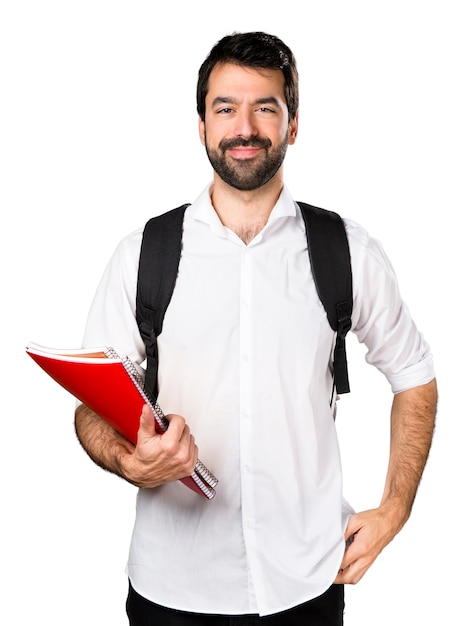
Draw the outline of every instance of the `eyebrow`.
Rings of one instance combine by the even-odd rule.
[[[213,99],[212,104],[213,107],[222,104],[238,104],[238,99],[228,96],[218,96]],[[257,99],[253,104],[258,105],[270,104],[280,109],[281,108],[278,99],[272,96],[268,96]]]

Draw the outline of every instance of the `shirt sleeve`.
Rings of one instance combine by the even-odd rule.
[[[135,316],[136,310],[136,297],[137,275],[142,234],[142,229],[136,231],[121,241],[111,258],[98,285],[88,316],[83,342],[83,347],[106,346],[112,347],[122,356],[127,356],[138,365],[142,364],[145,359],[145,349],[137,325]]]
[[[429,346],[417,328],[406,305],[402,300],[395,272],[380,243],[369,236],[365,230],[354,222],[346,220],[346,224],[351,253],[353,280],[353,304],[352,329],[358,340],[367,347],[366,361],[383,373],[389,382],[394,394],[416,386],[430,382],[434,377],[433,361]]]

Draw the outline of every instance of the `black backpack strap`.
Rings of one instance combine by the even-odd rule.
[[[318,294],[325,309],[331,328],[337,333],[334,354],[334,383],[339,394],[350,392],[348,374],[345,341],[346,336],[351,327],[351,319],[353,302],[352,289],[352,273],[349,246],[343,219],[336,213],[318,208],[298,201],[305,222],[311,267]]]
[[[138,327],[146,348],[147,363],[145,381],[145,389],[150,398],[155,402],[158,394],[157,380],[158,362],[157,338],[161,331],[165,312],[171,299],[177,277],[182,245],[182,228],[185,209],[190,205],[186,204],[173,210],[153,218],[148,221],[144,228],[138,272],[136,304],[136,316]]]

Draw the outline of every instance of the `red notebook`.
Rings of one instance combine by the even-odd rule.
[[[128,357],[122,358],[111,348],[106,347],[90,349],[60,350],[48,348],[32,343],[26,347],[26,352],[47,374],[84,404],[104,419],[131,442],[136,443],[142,406],[145,402],[150,407],[154,414],[157,432],[162,433],[167,430],[168,422],[159,405],[151,402],[144,391],[142,378],[134,365]],[[193,474],[180,480],[190,489],[209,499],[214,498],[217,480],[209,470],[198,460]]]

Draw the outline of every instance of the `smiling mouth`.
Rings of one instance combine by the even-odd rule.
[[[227,151],[232,158],[237,159],[249,159],[255,157],[262,149],[258,147],[243,147],[241,146],[239,147],[232,148]]]

